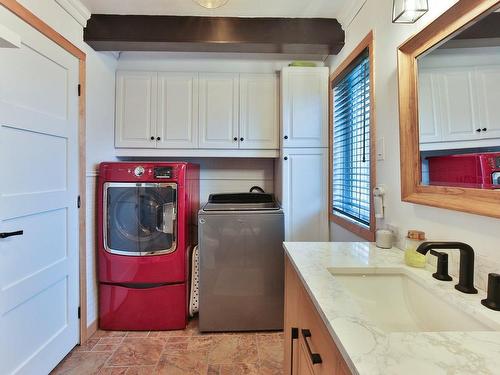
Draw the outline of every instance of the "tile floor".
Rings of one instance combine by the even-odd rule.
[[[125,332],[115,331],[98,331],[82,346],[76,346],[51,374],[92,375],[147,375],[151,374],[168,375],[283,375],[283,333],[237,333],[201,334],[197,327],[197,320],[192,320],[186,330],[180,331]]]

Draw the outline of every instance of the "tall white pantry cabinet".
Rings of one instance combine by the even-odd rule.
[[[285,241],[329,241],[328,200],[328,103],[329,68],[325,67],[308,68],[294,67],[285,67],[281,73],[281,148],[280,157],[276,163],[276,194],[282,205],[285,213]]]

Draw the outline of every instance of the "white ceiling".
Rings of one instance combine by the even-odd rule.
[[[227,4],[221,8],[209,10],[202,7],[192,0],[81,0],[89,9],[91,13],[118,14],[174,15],[213,16],[256,17],[312,17],[335,18],[341,20],[346,13],[351,11],[352,3],[358,2],[351,0],[229,0]]]

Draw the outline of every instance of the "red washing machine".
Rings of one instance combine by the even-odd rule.
[[[114,330],[161,330],[184,329],[187,324],[189,283],[189,255],[196,238],[196,217],[199,206],[199,167],[194,164],[179,162],[126,162],[122,163],[102,163],[99,168],[98,189],[98,268],[99,290],[99,325],[101,329]]]

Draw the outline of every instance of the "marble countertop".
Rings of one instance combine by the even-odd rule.
[[[371,243],[321,243],[285,242],[284,246],[287,254],[329,331],[347,363],[354,374],[368,375],[455,374],[500,374],[500,313],[486,308],[479,301],[485,298],[485,292],[481,291],[475,295],[464,294],[454,289],[455,282],[442,282],[432,278],[430,269],[419,269],[405,266],[403,258],[405,253],[398,249],[380,249]],[[453,332],[386,332],[381,329],[360,309],[356,307],[351,294],[328,270],[328,268],[342,268],[380,270],[398,268],[416,278],[425,286],[430,288],[437,296],[480,321],[486,320],[495,331]]]

